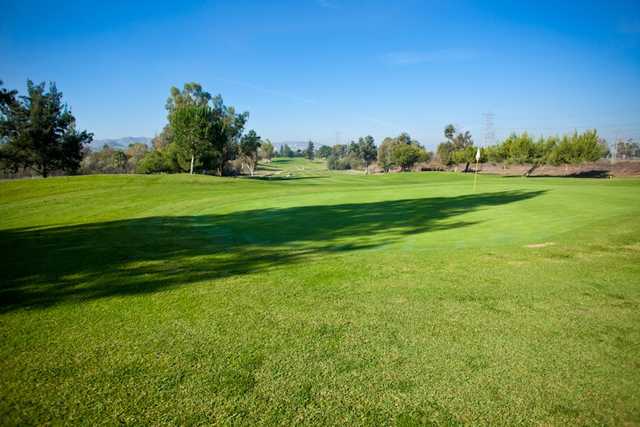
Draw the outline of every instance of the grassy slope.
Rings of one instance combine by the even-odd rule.
[[[471,177],[457,174],[393,174],[384,176],[327,173],[319,162],[277,161],[272,166],[286,170],[300,179],[283,179],[289,172],[274,175],[269,179],[219,179],[205,176],[95,176],[0,182],[0,245],[4,259],[0,314],[0,417],[5,424],[58,422],[188,423],[640,423],[640,182],[636,180],[517,179],[480,176],[478,190],[472,193]],[[534,249],[527,244],[554,243]]]

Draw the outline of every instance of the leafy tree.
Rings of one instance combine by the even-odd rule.
[[[136,165],[136,173],[148,174],[166,172],[170,171],[170,168],[163,153],[157,150],[149,150],[145,155]]]
[[[171,142],[167,145],[159,139],[158,144],[166,154],[169,165],[177,170],[182,170],[186,168],[192,171],[196,164],[204,168],[212,170],[219,175],[223,175],[228,161],[235,159],[239,152],[239,145],[248,116],[248,112],[236,113],[234,107],[225,105],[220,95],[212,96],[196,83],[186,83],[181,91],[173,86],[166,104],[170,124],[165,137]],[[184,131],[179,137],[172,123],[176,121],[175,113],[182,110],[194,112],[199,110],[201,119],[199,135],[191,133],[194,138],[188,138]],[[199,140],[197,152],[193,150],[195,146],[193,142],[186,144],[186,139]],[[198,154],[193,156],[189,152]],[[191,119],[196,119],[192,114]]]
[[[358,155],[364,164],[365,169],[365,173],[369,173],[369,165],[377,159],[377,150],[372,136],[369,135],[364,137],[359,138],[358,147]]]
[[[105,144],[102,149],[95,151],[87,150],[81,163],[82,173],[125,173],[133,170],[133,168],[129,161],[130,160],[127,154],[123,150],[117,149]]]
[[[250,175],[253,176],[257,162],[258,154],[258,150],[261,145],[261,140],[254,130],[250,130],[248,133],[241,138],[239,147],[239,151],[243,164],[243,166],[246,165],[250,172]]]
[[[155,150],[159,151],[163,151],[171,142],[171,129],[169,125],[166,125],[163,129],[161,133],[155,136],[152,140],[152,145]]]
[[[223,175],[225,165],[229,160],[233,160],[238,153],[238,145],[243,132],[244,127],[248,119],[249,112],[236,113],[235,108],[231,106],[225,106],[221,97],[217,95],[213,100],[215,120],[213,143],[214,155],[211,160],[215,161],[213,165],[219,176]]]
[[[266,139],[265,141],[261,143],[259,151],[259,157],[264,160],[270,162],[273,157],[275,149],[275,148],[269,139]]]
[[[638,142],[634,142],[632,138],[627,140],[619,140],[615,143],[614,147],[616,154],[616,159],[629,159],[636,158],[640,157],[640,145]]]
[[[75,126],[75,119],[62,99],[62,93],[58,91],[54,83],[50,83],[47,91],[45,83],[35,84],[27,80],[27,95],[16,98],[16,91],[0,90],[0,141],[2,141],[0,156],[9,168],[16,172],[19,168],[29,168],[46,178],[52,171],[61,170],[67,173],[75,173],[80,168],[83,146],[91,142],[93,135],[85,131],[78,131]]]
[[[127,166],[127,157],[126,153],[120,150],[114,150],[111,159],[112,163],[112,167],[119,172],[126,172]]]
[[[426,160],[427,156],[425,151],[419,146],[412,144],[399,144],[393,148],[391,156],[393,164],[400,166],[403,171],[409,170],[412,167],[418,162]]]
[[[406,146],[413,146],[421,153],[419,157],[420,160],[427,159],[428,155],[421,146],[418,141],[412,139],[408,133],[401,133],[398,137],[392,138],[388,137],[384,139],[378,149],[377,156],[378,165],[382,167],[385,172],[388,172],[391,168],[399,166],[404,170],[408,167],[411,167],[405,162],[412,158],[411,153],[416,153],[416,150],[407,150],[403,148],[400,150],[400,154],[396,155],[395,152],[398,148]],[[402,160],[402,164],[398,162]]]
[[[530,163],[534,159],[536,150],[533,140],[526,132],[519,135],[511,134],[503,143],[503,150],[506,156],[506,161],[510,163],[521,164]]]
[[[213,130],[213,112],[209,106],[205,106],[182,104],[173,109],[169,117],[169,120],[175,143],[179,150],[182,159],[190,159],[189,173],[193,174],[195,163],[206,150],[210,148],[210,143]]]
[[[438,144],[436,154],[440,162],[445,165],[453,164],[452,155],[453,151],[454,151],[453,147],[453,143],[449,141]]]
[[[294,151],[286,144],[285,144],[281,146],[281,156],[290,158],[294,157]]]
[[[196,106],[203,107],[208,105],[213,98],[210,93],[204,91],[201,85],[194,82],[185,83],[182,90],[175,87],[171,87],[170,92],[170,96],[167,100],[165,107],[169,116],[178,108],[184,106]]]
[[[378,148],[377,156],[378,164],[383,170],[384,172],[388,172],[391,168],[395,166],[392,156],[393,147],[396,143],[393,138],[387,137]]]
[[[470,132],[458,132],[451,123],[444,128],[444,135],[447,141],[444,142],[438,145],[436,152],[437,156],[441,163],[448,165],[456,163],[467,163],[467,169],[469,163],[474,161],[475,153],[473,149],[473,141]],[[471,155],[471,150],[474,153]]]
[[[322,145],[317,150],[317,155],[318,157],[326,159],[327,158],[331,155],[332,151],[331,147],[330,146]]]
[[[16,95],[18,94],[17,90],[8,90],[4,88],[2,88],[3,84],[4,84],[2,80],[0,80],[0,104],[2,105],[7,104],[11,104],[16,102]]]
[[[444,135],[447,140],[452,141],[455,135],[456,131],[456,130],[453,124],[450,124],[446,126],[444,131]]]
[[[305,153],[305,157],[310,160],[313,160],[315,155],[314,144],[312,141],[309,141]]]
[[[590,130],[580,134],[576,133],[559,137],[553,136],[545,138],[539,138],[536,142],[526,133],[509,135],[502,143],[492,146],[486,147],[487,159],[493,162],[503,162],[519,164],[532,164],[536,165],[545,164],[557,165],[562,164],[574,164],[599,160],[607,153],[606,142],[599,138],[595,130]]]
[[[149,149],[147,145],[143,143],[135,143],[129,145],[126,151],[127,163],[127,169],[129,172],[133,172],[137,169],[137,165],[140,160],[144,158]]]
[[[348,151],[348,147],[345,145],[341,144],[337,144],[331,147],[331,155],[332,155],[338,158],[342,158],[346,156],[347,156]]]

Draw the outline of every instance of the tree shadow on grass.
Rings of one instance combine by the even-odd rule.
[[[154,292],[175,286],[257,272],[284,265],[305,261],[324,254],[379,247],[398,241],[407,235],[464,227],[473,223],[455,220],[456,216],[482,208],[517,202],[541,195],[541,191],[529,192],[502,192],[450,197],[396,200],[370,203],[311,206],[243,211],[220,215],[150,217],[39,229],[17,229],[0,231],[0,244],[3,262],[2,285],[0,289],[0,312],[29,307],[44,307],[63,302]]]
[[[315,180],[317,179],[328,178],[327,176],[323,176],[319,175],[317,176],[307,176],[285,175],[264,175],[260,176],[256,175],[254,176],[246,176],[243,178],[247,179],[263,181],[281,181],[304,180],[311,179]]]

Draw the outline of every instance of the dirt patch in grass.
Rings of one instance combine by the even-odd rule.
[[[526,245],[527,248],[541,248],[554,245],[556,244],[553,242],[546,242],[542,243],[530,244]]]

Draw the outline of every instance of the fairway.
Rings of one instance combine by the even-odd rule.
[[[480,175],[475,193],[472,174],[430,173],[365,174],[327,171],[322,161],[280,159],[261,167],[256,179],[179,175],[106,175],[0,181],[0,243],[2,262],[0,321],[0,420],[7,425],[54,424],[303,424],[356,425],[482,424],[487,425],[640,424],[640,179],[502,178]]]

